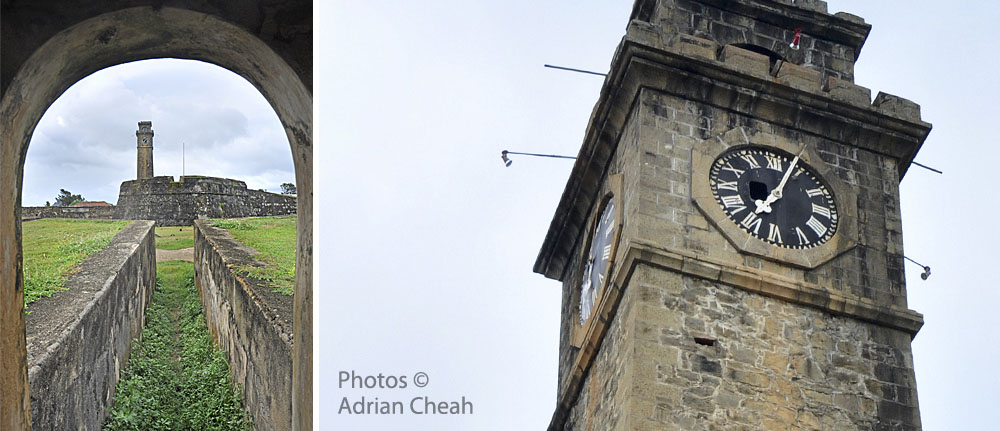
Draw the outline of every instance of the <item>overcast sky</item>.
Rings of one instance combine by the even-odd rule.
[[[192,60],[158,59],[124,64],[98,71],[70,87],[44,114],[33,135],[26,158],[22,202],[26,206],[36,206],[55,201],[60,189],[66,189],[89,200],[117,203],[120,182],[136,178],[136,133],[138,121],[152,121],[154,134],[154,175],[171,175],[177,178],[182,174],[182,144],[185,155],[183,169],[186,174],[213,176],[243,180],[251,188],[280,192],[280,183],[295,183],[288,142],[277,116],[264,98],[248,81],[221,67]]]
[[[547,63],[605,72],[625,28],[633,1],[452,1],[316,2],[315,101],[315,287],[317,416],[332,429],[383,430],[534,430],[546,427],[555,407],[560,285],[530,271],[573,162],[515,156],[512,168],[502,167],[500,150],[576,155],[603,78],[542,68]],[[994,199],[998,81],[995,76],[1000,14],[992,2],[962,2],[959,8],[928,0],[892,1],[830,0],[830,12],[847,11],[863,17],[874,27],[856,65],[856,83],[916,101],[934,128],[916,160],[944,171],[944,176],[913,166],[901,184],[905,254],[934,268],[930,279],[922,282],[918,266],[906,263],[910,308],[924,314],[926,323],[913,343],[921,415],[926,430],[982,430],[996,427],[992,412],[1000,402],[996,327],[1000,327],[997,258],[999,199]],[[51,107],[36,130],[26,161],[23,203],[41,205],[65,188],[93,200],[116,201],[119,182],[135,177],[135,131],[138,120],[154,121],[156,175],[180,175],[180,143],[187,143],[187,173],[243,179],[253,188],[274,189],[293,178],[287,141],[271,108],[247,82],[224,70],[197,62],[161,60],[135,63],[105,70],[78,83]],[[355,416],[337,413],[342,400],[408,400],[425,395],[436,401],[470,400],[475,413],[462,416]],[[363,375],[408,376],[408,389],[357,389],[337,385],[340,371]],[[428,373],[428,386],[416,389],[412,380],[416,372]]]

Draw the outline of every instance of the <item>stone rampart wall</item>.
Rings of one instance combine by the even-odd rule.
[[[220,348],[226,351],[234,381],[243,387],[244,405],[252,417],[257,430],[291,430],[292,348],[292,297],[271,291],[271,287],[234,274],[231,268],[240,265],[256,265],[250,249],[234,240],[226,230],[212,227],[203,221],[195,221],[195,282],[201,296],[209,329]]]
[[[126,181],[122,183],[118,202],[114,214],[114,219],[148,219],[155,220],[159,226],[179,226],[192,225],[194,220],[209,218],[230,218],[295,214],[297,206],[295,197],[255,190],[249,190],[242,181],[221,178],[192,176],[182,176],[179,181],[174,181],[172,176],[159,176],[151,179]]]
[[[47,207],[22,207],[21,212],[22,221],[26,221],[44,218],[61,218],[84,219],[112,219],[114,210],[114,207],[109,206],[99,207],[60,207],[51,206]]]
[[[85,259],[66,285],[70,289],[30,304],[26,318],[26,328],[32,423],[35,430],[100,430],[113,397],[120,372],[127,362],[132,339],[139,336],[144,323],[144,312],[152,296],[155,282],[155,251],[152,221],[136,221],[122,230],[105,249]]]

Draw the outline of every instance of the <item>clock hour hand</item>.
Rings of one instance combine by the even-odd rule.
[[[755,202],[756,206],[755,213],[760,214],[761,212],[770,213],[771,209],[770,205],[782,197],[782,191],[791,174],[795,167],[804,148],[799,154],[800,155],[795,156],[783,176],[777,187],[774,188],[765,200],[756,200]]]

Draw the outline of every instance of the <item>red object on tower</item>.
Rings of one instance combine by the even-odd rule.
[[[799,48],[801,36],[801,29],[795,29],[795,33],[792,41],[789,46],[794,50],[798,50]]]

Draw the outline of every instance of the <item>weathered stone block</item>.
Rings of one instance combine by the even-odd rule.
[[[780,66],[776,75],[776,82],[804,91],[815,92],[821,90],[820,82],[822,74],[820,71],[787,62],[781,62]]]
[[[866,22],[863,17],[858,16],[850,13],[840,11],[842,12],[836,12],[833,16],[858,24],[865,24]]]
[[[882,92],[879,92],[872,104],[878,111],[891,116],[911,121],[920,121],[921,117],[919,105],[907,99],[897,96]]]
[[[719,46],[713,41],[688,35],[678,35],[678,39],[675,46],[677,47],[680,53],[688,56],[697,57],[709,60],[715,60]]]
[[[728,45],[723,48],[721,57],[723,62],[729,67],[743,73],[762,78],[768,78],[770,69],[770,60],[768,56],[744,49],[732,45]]]
[[[802,8],[818,12],[825,13],[824,14],[828,12],[827,2],[823,0],[795,0],[793,3],[794,5]]]
[[[845,102],[860,107],[871,106],[871,90],[865,87],[857,85],[851,82],[834,77],[829,77],[826,84],[826,90],[834,100]]]

